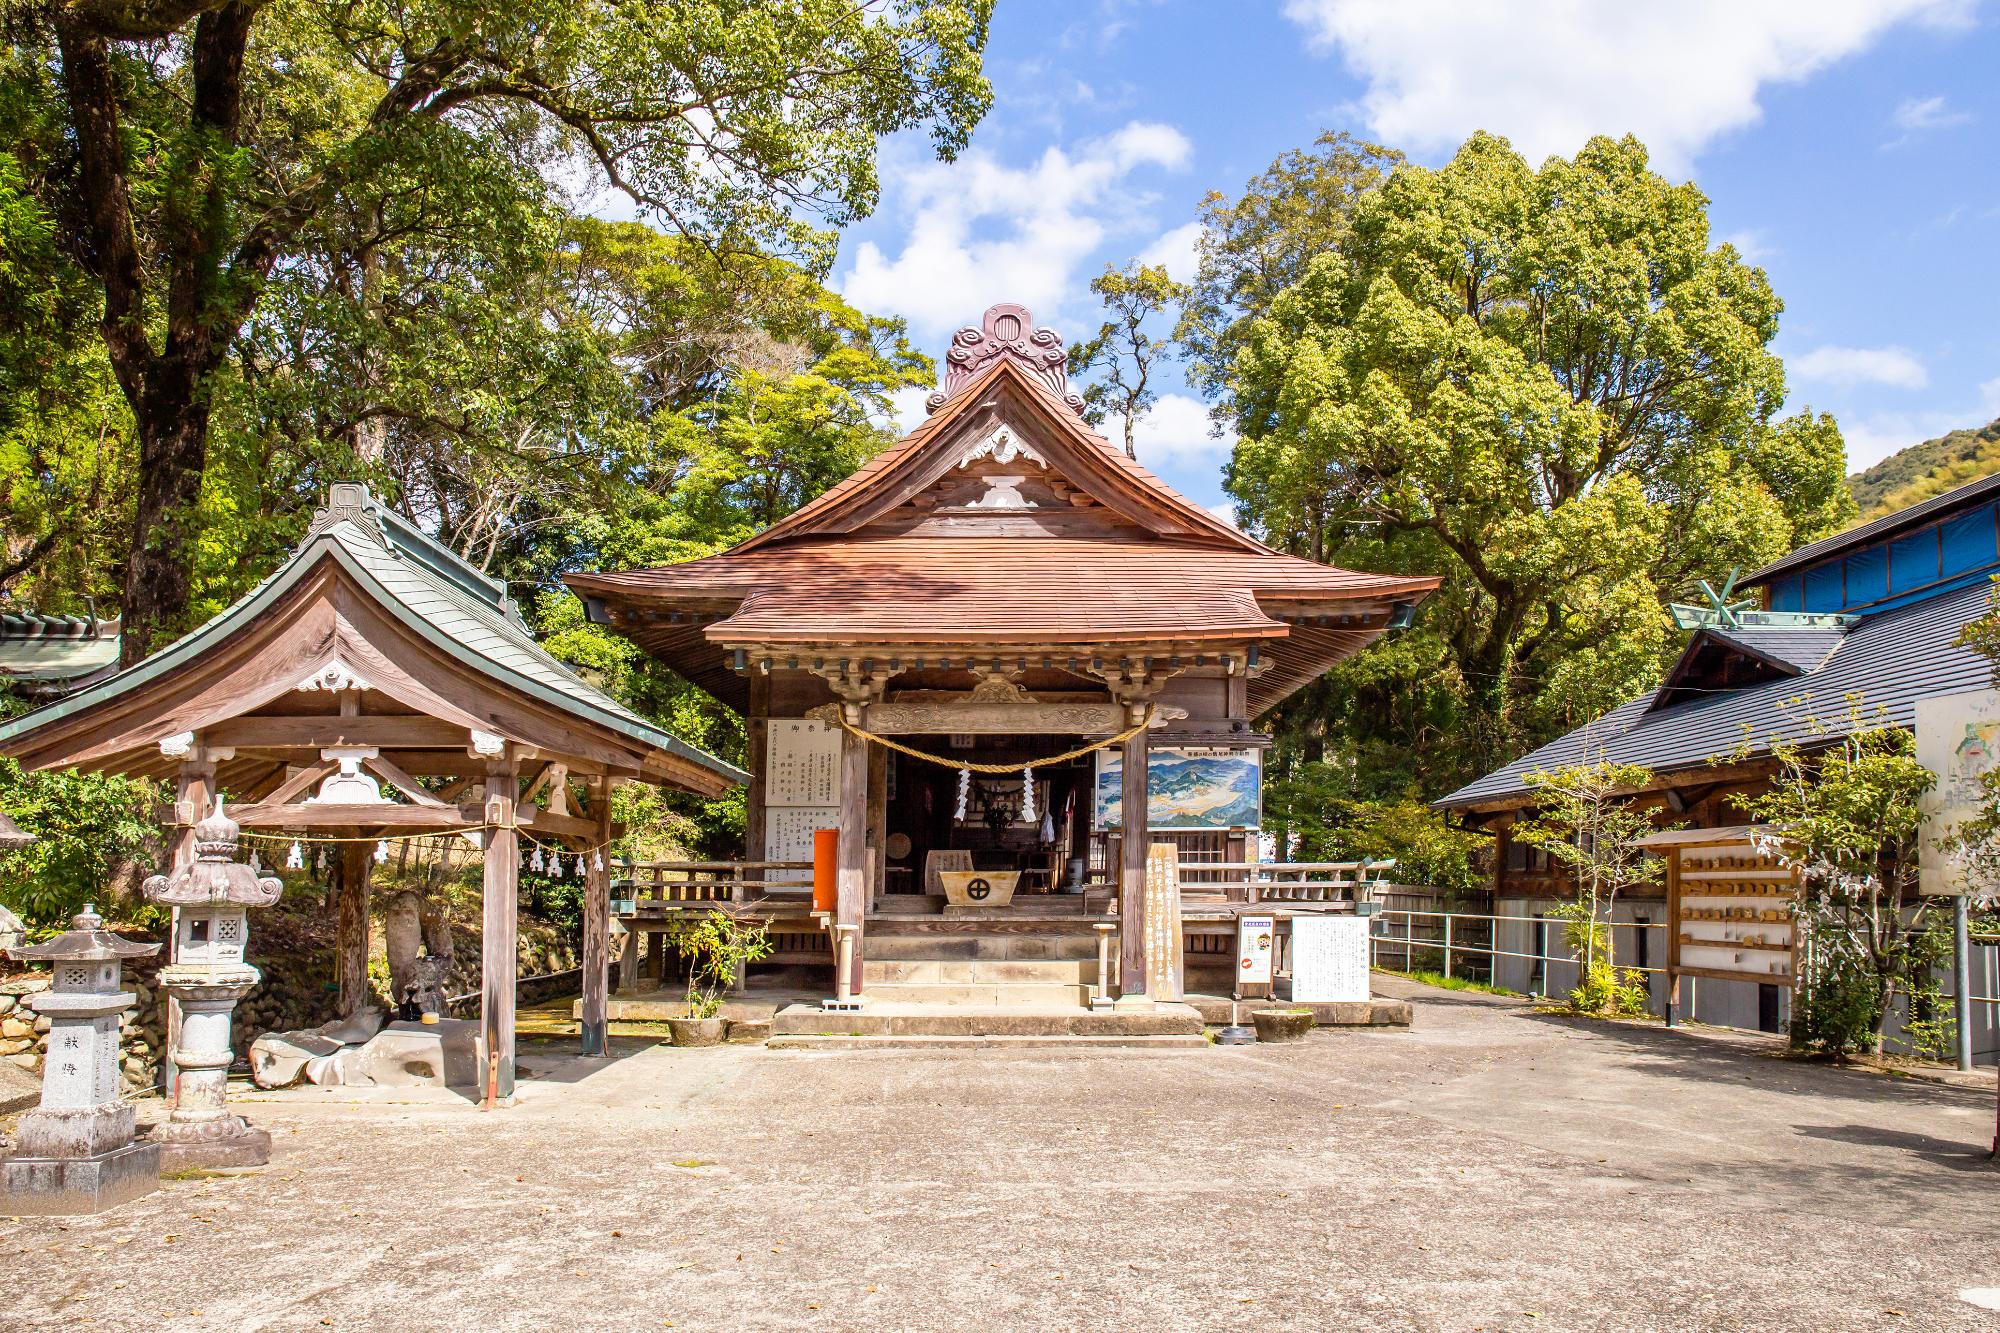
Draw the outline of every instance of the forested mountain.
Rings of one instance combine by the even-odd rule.
[[[1972,481],[2000,471],[2000,418],[1980,428],[1965,428],[1906,448],[1847,479],[1863,522],[1912,505]]]

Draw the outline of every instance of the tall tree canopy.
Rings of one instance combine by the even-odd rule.
[[[1642,690],[1655,677],[1670,640],[1664,601],[1691,593],[1697,578],[1759,563],[1837,527],[1851,514],[1840,434],[1828,416],[1783,417],[1784,369],[1770,348],[1782,306],[1763,275],[1727,244],[1711,248],[1705,196],[1653,174],[1638,141],[1594,139],[1577,156],[1530,168],[1504,140],[1480,133],[1437,170],[1404,165],[1352,207],[1351,231],[1337,250],[1319,254],[1242,334],[1230,405],[1241,438],[1226,479],[1244,521],[1276,546],[1316,559],[1380,569],[1437,571],[1448,578],[1414,633],[1345,667],[1308,726],[1337,741],[1364,786],[1443,788]]]
[[[627,193],[675,232],[721,250],[759,247],[816,265],[827,257],[826,226],[869,212],[877,195],[875,148],[882,134],[923,126],[943,157],[957,152],[991,99],[980,65],[992,0],[647,0],[615,4],[597,0],[422,0],[398,4],[317,0],[56,0],[11,8],[4,101],[10,111],[11,165],[51,229],[51,244],[86,274],[100,301],[100,334],[130,416],[136,456],[132,546],[122,580],[130,657],[187,619],[198,561],[197,522],[223,371],[271,285],[296,267],[342,273],[362,302],[397,298],[367,255],[415,228],[493,233],[527,223],[547,191],[494,189],[496,182],[584,174]],[[363,451],[385,443],[373,414],[351,423]],[[367,384],[394,350],[375,347],[356,369]]]

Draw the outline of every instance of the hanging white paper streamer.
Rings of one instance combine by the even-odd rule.
[[[970,790],[971,778],[971,769],[962,767],[957,795],[955,821],[962,823],[966,820]]]
[[[290,845],[284,867],[291,870],[299,870],[303,868],[303,858],[301,842],[294,840]]]
[[[1033,824],[1037,821],[1035,782],[1031,765],[1022,769],[1024,791],[1020,818],[1024,823]]]
[[[606,867],[602,855],[601,848],[593,852],[591,869],[601,871]]]
[[[389,855],[389,846],[387,840],[380,840],[377,845],[374,855],[374,859],[378,864],[385,863]]]
[[[575,863],[573,873],[579,877],[583,876],[586,872],[586,868],[584,857],[580,853],[575,856]]]
[[[530,868],[536,873],[543,873],[546,865],[541,845],[536,843]]]

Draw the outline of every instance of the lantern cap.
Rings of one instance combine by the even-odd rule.
[[[142,886],[146,898],[168,905],[187,906],[225,902],[245,906],[263,906],[276,902],[282,894],[282,881],[274,876],[259,877],[254,869],[235,860],[240,837],[239,825],[225,814],[222,797],[218,795],[214,811],[193,827],[197,860],[169,874],[149,877]]]
[[[151,955],[159,952],[160,944],[129,941],[103,928],[103,918],[96,913],[94,904],[87,904],[84,910],[73,918],[71,929],[40,945],[16,947],[8,951],[16,960],[79,961],[110,961]]]

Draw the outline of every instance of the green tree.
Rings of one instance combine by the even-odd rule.
[[[1781,306],[1765,278],[1725,244],[1711,249],[1704,195],[1654,175],[1638,142],[1595,139],[1576,156],[1531,169],[1502,139],[1479,134],[1438,170],[1405,166],[1359,201],[1342,251],[1316,257],[1244,335],[1232,405],[1240,440],[1226,480],[1243,520],[1273,545],[1312,558],[1370,568],[1440,572],[1447,580],[1402,653],[1396,691],[1416,694],[1413,706],[1372,710],[1429,729],[1445,704],[1444,744],[1426,753],[1426,785],[1459,781],[1624,699],[1655,680],[1671,641],[1664,600],[1692,593],[1697,576],[1760,562],[1834,528],[1850,514],[1839,433],[1824,415],[1783,418],[1784,369],[1770,350]],[[1396,753],[1420,753],[1421,733],[1383,737]]]
[[[1750,816],[1778,831],[1777,853],[1800,870],[1802,883],[1796,928],[1801,937],[1793,1011],[1793,1041],[1837,1058],[1859,1046],[1878,1054],[1897,994],[1912,995],[1924,985],[1930,957],[1925,944],[1937,899],[1916,893],[1924,819],[1920,804],[1937,778],[1915,758],[1913,733],[1869,719],[1858,696],[1832,724],[1815,714],[1805,717],[1807,739],[1768,745],[1779,766],[1768,793],[1736,801]],[[1747,737],[1738,756],[1754,752]]]
[[[1188,299],[1189,287],[1173,280],[1163,266],[1134,263],[1121,270],[1109,265],[1090,285],[1111,315],[1094,336],[1069,348],[1068,369],[1071,376],[1094,376],[1082,393],[1087,421],[1099,425],[1114,413],[1122,416],[1125,451],[1136,458],[1135,433],[1137,418],[1159,399],[1153,379],[1155,366],[1170,350],[1170,340],[1154,335],[1149,326]]]
[[[1404,160],[1400,152],[1338,132],[1323,132],[1309,149],[1288,151],[1252,180],[1235,200],[1219,192],[1210,192],[1202,203],[1197,272],[1175,333],[1190,358],[1190,381],[1211,398],[1223,398],[1230,389],[1236,357],[1250,323],[1267,314],[1278,295],[1301,279],[1314,257],[1339,253],[1347,243],[1356,206]]]
[[[761,244],[823,263],[829,239],[813,228],[866,214],[876,201],[875,144],[886,133],[924,126],[941,156],[954,155],[991,100],[980,65],[992,0],[903,0],[886,8],[835,0],[644,0],[640,3],[327,3],[323,0],[68,0],[13,10],[7,100],[39,111],[14,122],[15,150],[58,229],[58,243],[101,289],[103,341],[137,433],[134,538],[123,585],[130,659],[179,626],[193,598],[194,547],[220,372],[270,282],[300,255],[312,228],[343,208],[365,209],[387,178],[454,197],[467,158],[512,157],[540,174],[580,160],[680,233],[726,249]]]
[[[1526,845],[1542,848],[1575,878],[1578,894],[1569,914],[1569,941],[1579,957],[1580,979],[1570,998],[1575,1009],[1594,1014],[1643,1012],[1647,998],[1643,973],[1619,974],[1611,950],[1610,927],[1618,894],[1660,883],[1664,865],[1642,849],[1638,842],[1661,827],[1629,800],[1630,794],[1653,786],[1653,775],[1645,766],[1601,761],[1527,774],[1526,783],[1534,795],[1534,815],[1513,826],[1512,837]]]

